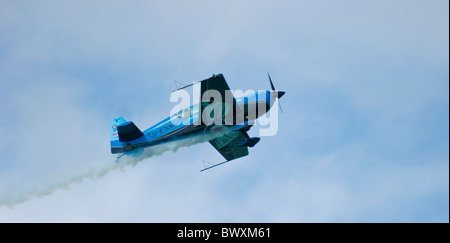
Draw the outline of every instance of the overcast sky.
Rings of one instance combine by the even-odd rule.
[[[325,1],[73,1],[24,1],[0,0],[0,205],[0,222],[319,222],[449,222],[449,4],[447,0]],[[169,99],[175,80],[185,83],[201,80],[222,72],[232,89],[270,89],[266,71],[271,74],[276,88],[287,92],[281,100],[284,113],[280,115],[277,136],[263,138],[246,157],[202,173],[202,160],[220,162],[224,159],[208,142],[145,159],[134,165],[110,170],[104,175],[96,169],[115,162],[109,147],[109,120],[122,116],[144,130],[167,116],[174,105]],[[23,201],[12,207],[4,204]],[[251,129],[250,136],[258,134]]]

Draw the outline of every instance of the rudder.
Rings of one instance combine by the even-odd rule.
[[[142,137],[143,134],[137,127],[133,122],[129,121],[127,122],[123,117],[119,117],[110,121],[110,133],[111,153],[120,153],[132,150],[133,148],[129,142],[137,139]]]

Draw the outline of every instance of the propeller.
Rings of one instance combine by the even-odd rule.
[[[284,91],[280,91],[276,90],[273,84],[270,74],[267,72],[271,87],[272,91],[275,91],[271,94],[275,95],[275,100],[277,100],[282,97],[285,93]],[[280,103],[278,100],[278,106],[281,112],[283,113],[283,111]]]

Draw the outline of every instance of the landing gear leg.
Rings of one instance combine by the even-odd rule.
[[[117,155],[116,163],[119,163],[119,159],[125,155],[127,154],[125,153],[122,154],[118,156]]]

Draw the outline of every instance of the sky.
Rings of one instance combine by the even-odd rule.
[[[204,0],[182,1],[59,1],[55,0],[29,1],[0,0],[0,167],[0,222],[449,222],[449,4],[447,0],[313,1],[208,1]],[[175,89],[174,80],[185,83],[202,80],[218,73],[223,73],[231,89],[271,89],[266,72],[270,72],[275,88],[286,91],[281,101],[284,112],[279,115],[278,134],[264,138],[251,150],[249,156],[201,173],[203,161],[220,162],[224,159],[208,142],[178,149],[117,167],[109,147],[109,120],[122,116],[144,130],[168,116],[175,103],[170,103],[170,92]],[[255,128],[248,133],[256,136]]]

